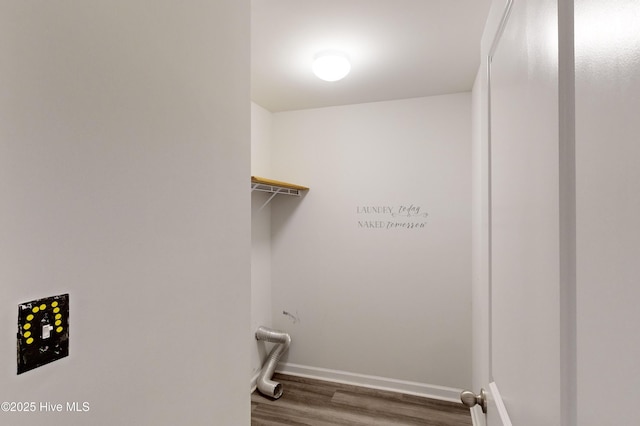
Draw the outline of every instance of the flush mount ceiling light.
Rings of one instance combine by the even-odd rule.
[[[315,75],[319,78],[326,81],[336,81],[342,79],[350,72],[351,66],[349,61],[347,55],[341,52],[331,51],[325,51],[317,54],[316,53],[312,69]]]

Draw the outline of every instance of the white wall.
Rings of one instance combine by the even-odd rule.
[[[78,2],[3,2],[0,19],[0,145],[0,280],[2,291],[0,317],[0,401],[90,402],[89,413],[0,413],[0,423],[15,425],[242,425],[251,422],[248,391],[250,278],[249,190],[249,2],[233,0],[191,3],[152,3],[138,0],[90,1]],[[18,303],[66,292],[70,294],[70,356],[22,375],[16,376],[16,327]]]
[[[268,348],[266,342],[259,342],[255,340],[255,332],[259,326],[272,327],[271,282],[271,204],[264,205],[269,199],[269,194],[255,190],[252,194],[251,228],[252,244],[251,271],[251,363],[252,379],[256,377],[259,372],[266,357]],[[255,103],[251,103],[251,176],[271,177],[271,135],[272,129],[270,112]]]
[[[272,113],[255,103],[251,102],[251,174],[257,176],[268,178],[271,174],[271,155],[272,148],[271,144],[272,128]]]
[[[636,402],[640,380],[640,342],[637,325],[640,321],[639,249],[640,245],[640,228],[637,221],[640,208],[640,154],[638,113],[640,107],[640,34],[637,23],[640,18],[640,5],[637,1],[619,0],[604,3],[591,0],[575,0],[576,92],[576,111],[577,299],[577,340],[578,426],[592,426],[606,424],[626,425],[637,424],[639,416]]]
[[[304,198],[284,197],[272,203],[272,273],[274,326],[291,334],[293,342],[285,362],[293,364],[451,387],[469,387],[471,382],[471,268],[470,264],[471,190],[471,95],[464,94],[278,113],[273,114],[272,169],[276,178],[308,186],[310,190]],[[401,206],[420,207],[419,215],[410,218],[384,213],[358,213],[366,206],[389,206],[395,215]],[[386,229],[388,222],[423,224],[425,227]],[[361,227],[365,223],[382,225],[384,229]]]

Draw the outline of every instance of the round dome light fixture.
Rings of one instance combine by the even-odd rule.
[[[350,72],[351,66],[349,61],[347,55],[341,52],[333,51],[326,51],[316,54],[312,68],[315,75],[322,80],[331,82],[333,81],[337,81],[343,78]]]

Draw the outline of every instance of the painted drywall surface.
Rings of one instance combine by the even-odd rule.
[[[257,176],[270,178],[271,173],[271,153],[272,113],[255,103],[251,101],[251,174]]]
[[[266,357],[268,348],[265,342],[258,342],[255,338],[255,332],[259,326],[272,327],[271,290],[271,209],[270,204],[265,205],[270,195],[263,192],[253,191],[252,195],[251,226],[252,255],[251,260],[251,331],[250,335],[251,353],[251,371],[254,376],[259,372]],[[271,113],[253,102],[251,108],[251,174],[264,177],[270,177],[271,139]]]
[[[291,181],[311,188],[304,198],[284,197],[272,204],[272,275],[274,326],[291,334],[293,342],[285,362],[449,387],[468,387],[471,382],[471,307],[470,302],[471,234],[471,94],[464,94],[278,113],[273,115],[272,166],[279,179]]]
[[[604,3],[590,0],[575,1],[576,112],[577,300],[577,340],[578,426],[592,426],[604,424],[629,425],[639,421],[636,407],[637,387],[640,380],[640,344],[637,327],[640,317],[639,255],[640,239],[638,216],[640,209],[640,156],[638,112],[640,108],[640,35],[637,24],[640,14],[640,4],[634,1],[622,0]],[[598,394],[597,403],[592,400]]]
[[[2,305],[0,312],[0,401],[37,402],[37,413],[0,413],[0,423],[15,425],[212,425],[250,424],[247,364],[250,360],[246,334],[249,327],[250,292],[249,128],[249,2],[232,0],[190,5],[129,1],[52,3],[4,2],[0,20],[0,68],[0,198],[0,242]],[[16,376],[16,324],[18,303],[65,292],[70,294],[70,357]],[[88,402],[89,412],[43,412],[39,403],[59,403]]]

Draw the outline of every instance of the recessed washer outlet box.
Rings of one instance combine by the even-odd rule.
[[[69,351],[69,294],[64,294],[18,304],[17,362],[17,375],[68,356]]]

